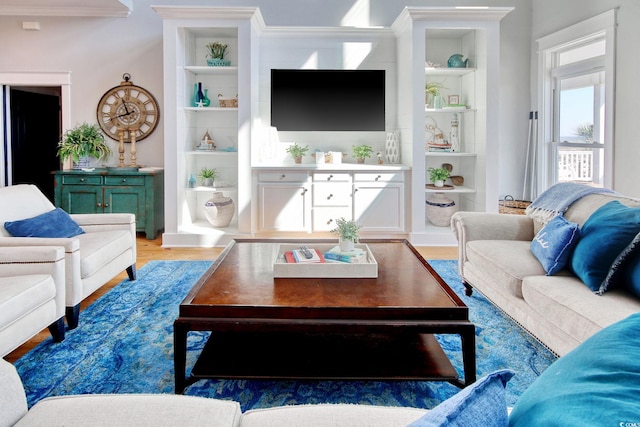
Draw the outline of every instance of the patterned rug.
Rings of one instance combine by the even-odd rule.
[[[210,265],[210,261],[153,261],[140,268],[136,282],[123,281],[82,312],[78,329],[68,332],[63,343],[54,343],[49,338],[21,358],[15,364],[24,383],[30,405],[48,396],[95,393],[174,393],[172,326],[180,303],[195,282]],[[190,386],[185,394],[239,401],[243,410],[289,404],[320,403],[356,403],[377,405],[431,408],[460,390],[446,382],[401,381],[322,381],[202,380]],[[555,358],[552,354],[475,291],[472,297],[465,296],[455,261],[431,261],[432,266],[470,308],[470,318],[476,326],[477,364],[478,378],[497,369],[510,368],[517,373],[507,386],[507,403],[512,406],[519,396]],[[462,375],[459,337],[451,335],[438,335],[438,339],[458,371]],[[208,333],[189,333],[187,367],[192,367],[208,337]]]

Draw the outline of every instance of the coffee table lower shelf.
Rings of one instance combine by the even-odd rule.
[[[405,334],[401,335],[369,334],[356,335],[291,333],[217,333],[213,332],[197,361],[186,384],[191,384],[198,380],[208,378],[291,379],[354,380],[440,380],[454,382],[459,380],[458,374],[434,336],[429,334]]]

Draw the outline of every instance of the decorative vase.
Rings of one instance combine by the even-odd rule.
[[[202,84],[200,81],[198,84],[197,98],[198,96],[197,105],[198,106],[204,106],[203,103],[204,97],[204,93],[202,89]]]
[[[444,182],[446,181],[442,180],[437,180],[434,182],[434,186],[437,187],[444,187]]]
[[[459,209],[453,200],[449,199],[441,192],[435,192],[432,198],[426,200],[426,216],[433,225],[443,227],[449,227],[451,220],[451,216]]]
[[[199,99],[198,92],[198,85],[196,82],[194,85],[194,90],[192,100],[192,106],[194,107],[198,106]]]
[[[433,108],[436,109],[442,109],[442,98],[440,94],[437,94],[433,96]]]
[[[90,161],[91,163],[90,157],[86,156],[82,157],[81,156],[77,162],[73,161],[73,169],[76,170],[88,169],[90,166]]]
[[[214,179],[212,178],[204,178],[203,181],[203,186],[209,187],[213,187]]]
[[[386,133],[385,152],[385,158],[386,162],[391,164],[395,164],[399,163],[400,159],[400,155],[399,134],[397,131],[390,131]]]
[[[354,242],[350,240],[346,240],[341,237],[339,239],[339,247],[341,251],[349,252],[354,250],[355,246]]]
[[[203,106],[205,107],[209,107],[211,102],[211,101],[208,97],[208,89],[205,89],[204,91],[203,100],[202,98]]]
[[[222,192],[214,192],[212,198],[206,201],[204,208],[206,218],[211,225],[215,227],[224,227],[228,226],[235,212],[235,202],[229,197],[224,196]]]
[[[232,65],[230,60],[226,60],[219,58],[209,58],[211,59],[207,59],[207,65],[212,66],[228,66]]]

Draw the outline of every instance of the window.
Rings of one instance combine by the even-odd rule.
[[[537,162],[536,187],[531,193],[539,193],[557,182],[578,182],[601,187],[612,187],[613,143],[613,112],[614,42],[615,12],[613,10],[538,40],[540,80],[539,113],[541,130],[536,155],[541,161]]]

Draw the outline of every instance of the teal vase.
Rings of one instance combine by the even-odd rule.
[[[198,85],[196,82],[194,85],[194,90],[192,100],[192,106],[195,107],[197,106],[199,101],[198,90]]]
[[[208,97],[208,89],[204,89],[204,97],[202,101],[203,101],[203,106],[205,107],[209,107],[211,103],[211,101]]]

